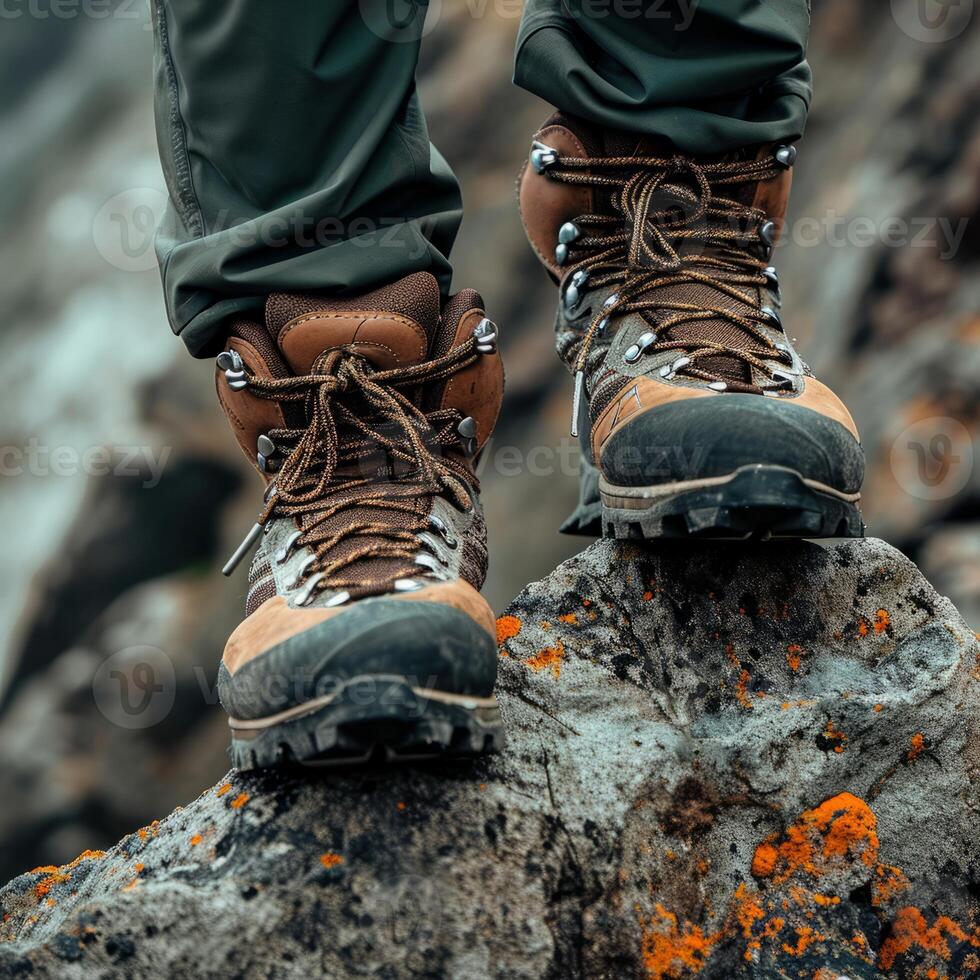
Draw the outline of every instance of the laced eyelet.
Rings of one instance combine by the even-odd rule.
[[[301,564],[294,577],[287,587],[289,589],[295,589],[299,587],[305,577],[306,573],[316,560],[316,555],[309,555]]]
[[[438,532],[448,547],[452,550],[457,550],[459,543],[458,539],[454,536],[445,522],[436,515],[430,515],[429,518],[430,525]]]
[[[274,557],[277,564],[283,564],[288,560],[290,553],[302,534],[302,530],[294,530]]]
[[[533,169],[539,174],[543,174],[547,168],[555,164],[558,160],[558,154],[557,150],[538,141],[534,141],[530,152],[529,161]]]
[[[789,169],[793,167],[798,157],[798,151],[796,145],[782,145],[777,148],[774,154],[775,159],[784,169]]]
[[[216,361],[218,368],[224,372],[227,383],[233,391],[240,391],[248,386],[249,378],[245,370],[243,359],[237,351],[227,350],[219,354]]]
[[[624,361],[629,364],[633,364],[639,361],[646,352],[657,340],[657,334],[652,332],[646,332],[641,335],[636,344],[630,346],[624,354]]]
[[[302,592],[295,600],[296,604],[300,606],[305,606],[311,601],[315,593],[317,584],[325,577],[325,573],[319,572],[310,578]]]
[[[676,360],[670,365],[666,365],[660,369],[660,376],[667,380],[671,380],[675,377],[676,372],[687,366],[691,363],[691,359],[687,357],[681,357]]]
[[[499,331],[495,323],[485,316],[473,330],[473,335],[477,341],[477,350],[482,354],[492,355],[496,353]]]
[[[428,553],[421,553],[415,557],[414,564],[427,569],[431,572],[440,577],[444,577],[447,571],[446,565],[435,556]]]

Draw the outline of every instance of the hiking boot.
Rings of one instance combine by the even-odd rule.
[[[421,272],[358,298],[340,300],[306,295],[271,295],[263,323],[237,322],[217,363],[216,388],[239,443],[266,483],[264,506],[253,530],[224,570],[228,575],[255,544],[244,620],[227,641],[219,673],[219,697],[230,717],[233,762],[239,767],[359,762],[372,758],[413,758],[493,752],[502,741],[499,709],[493,696],[497,657],[494,616],[479,592],[487,567],[486,532],[473,465],[496,422],[504,387],[495,326],[486,318],[479,294],[464,289],[442,308],[435,277]]]
[[[557,351],[576,378],[571,430],[581,436],[586,464],[581,505],[564,530],[620,537],[861,537],[863,525],[858,508],[865,461],[854,422],[842,402],[812,375],[795,351],[781,319],[778,275],[771,262],[784,220],[796,150],[792,145],[764,145],[705,160],[681,155],[668,143],[599,129],[558,113],[538,131],[520,180],[520,205],[528,239],[560,290],[557,325]]]

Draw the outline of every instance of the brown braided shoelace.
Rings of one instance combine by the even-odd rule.
[[[577,236],[568,243],[573,261],[565,264],[571,282],[588,282],[589,290],[611,285],[619,287],[593,317],[573,356],[577,390],[572,420],[577,420],[586,367],[595,339],[605,332],[611,319],[629,313],[658,314],[653,337],[646,335],[642,353],[679,352],[670,372],[705,381],[719,388],[760,393],[785,389],[785,381],[778,379],[769,361],[792,366],[792,355],[760,330],[760,324],[780,326],[777,314],[759,304],[755,289],[768,285],[767,261],[752,254],[760,249],[760,229],[769,219],[763,212],[723,196],[725,188],[775,178],[783,169],[772,159],[702,163],[681,156],[665,159],[639,156],[584,158],[559,156],[546,172],[549,178],[576,185],[600,188],[609,194],[614,214],[584,214],[569,224]],[[695,339],[670,336],[678,325],[710,320],[727,322],[747,336],[745,346],[731,346],[704,336]],[[760,385],[739,382],[705,364],[720,355],[759,370],[771,383]],[[706,287],[734,303],[690,303],[654,292],[676,286]]]
[[[386,591],[393,579],[425,573],[414,561],[420,551],[419,533],[431,527],[421,499],[446,494],[460,509],[469,510],[473,505],[468,486],[476,490],[475,477],[460,455],[444,451],[461,446],[457,428],[463,416],[456,410],[423,411],[406,392],[417,395],[421,385],[443,380],[472,364],[480,357],[474,338],[444,356],[405,368],[377,371],[361,356],[344,347],[320,356],[309,375],[269,380],[251,378],[247,390],[256,397],[279,402],[303,403],[309,424],[303,429],[275,429],[268,435],[287,455],[266,497],[266,505],[255,527],[265,527],[272,518],[301,518],[302,532],[292,544],[309,548],[314,556],[305,569],[308,597],[329,588],[361,596]],[[353,520],[340,530],[329,531],[324,525],[343,510],[377,509],[379,520]],[[355,566],[367,559],[387,559],[402,563],[380,577],[352,574]],[[373,473],[372,462],[385,455],[389,471],[400,475],[381,480]],[[358,539],[362,542],[352,547],[338,547]]]

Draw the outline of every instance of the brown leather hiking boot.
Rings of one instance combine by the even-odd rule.
[[[227,642],[219,674],[219,695],[230,717],[233,761],[240,767],[361,761],[377,753],[392,758],[492,752],[501,742],[499,709],[493,696],[497,658],[494,615],[479,593],[487,566],[486,535],[473,462],[493,430],[502,399],[503,375],[494,326],[485,316],[479,294],[465,289],[440,309],[439,285],[425,272],[359,297],[341,300],[305,295],[272,295],[267,302],[266,323],[236,323],[218,363],[217,392],[240,444],[266,481],[265,505],[254,529],[225,569],[227,575],[256,542],[244,620]]]
[[[863,535],[858,503],[865,462],[854,423],[842,402],[814,377],[796,353],[781,320],[778,276],[770,261],[783,224],[796,151],[791,145],[765,145],[711,159],[693,159],[648,139],[598,129],[558,113],[537,133],[519,183],[521,211],[529,241],[560,290],[556,349],[576,378],[571,434],[581,434],[587,464],[582,505],[564,530],[598,533],[619,537],[810,537]]]

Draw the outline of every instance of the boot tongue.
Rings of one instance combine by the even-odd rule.
[[[349,298],[326,297],[313,294],[273,293],[268,299],[266,307],[266,328],[292,371],[299,375],[309,374],[317,358],[326,351],[349,344],[381,370],[418,364],[426,359],[438,330],[440,315],[440,289],[431,273],[421,272],[362,295]]]
[[[303,294],[275,293],[268,298],[266,309],[266,328],[291,373],[308,375],[317,359],[326,351],[348,344],[380,370],[409,366],[426,360],[437,345],[440,326],[441,298],[437,280],[424,271],[358,297],[340,298]],[[412,520],[404,511],[359,503],[367,496],[387,497],[386,484],[394,481],[391,461],[381,447],[376,451],[337,469],[333,483],[338,488],[329,490],[324,499],[324,508],[344,503],[349,504],[327,518],[319,510],[298,518],[303,529],[323,540],[337,534],[341,539],[321,556],[323,565],[358,557],[338,573],[339,579],[356,578],[365,584],[350,592],[358,594],[388,589],[391,580],[404,571],[407,561],[383,556],[393,542],[382,533],[370,532],[347,536],[343,532],[355,525],[401,530]],[[291,424],[299,429],[307,425],[303,406],[293,402]],[[412,501],[413,510],[422,518],[432,502],[426,496]],[[337,432],[342,443],[364,436],[342,425]],[[355,486],[345,489],[337,486],[355,480]]]
[[[674,157],[677,151],[673,143],[665,138],[634,134],[612,130],[594,131],[592,138],[607,156],[648,157],[666,159]],[[671,329],[672,339],[689,341],[694,345],[704,341],[711,341],[735,349],[745,349],[753,346],[753,338],[730,321],[719,318],[708,320],[681,324]],[[666,303],[675,302],[702,306],[738,309],[738,304],[724,293],[705,285],[696,284],[683,286],[665,286],[648,292],[648,298],[659,298]],[[700,360],[702,367],[730,381],[747,383],[751,381],[751,373],[746,364],[735,357],[720,354]],[[748,204],[756,189],[753,184],[748,190],[740,187],[735,189],[737,196],[748,195]],[[724,160],[726,155],[720,154],[712,160]],[[708,158],[699,158],[700,162],[708,162]]]

